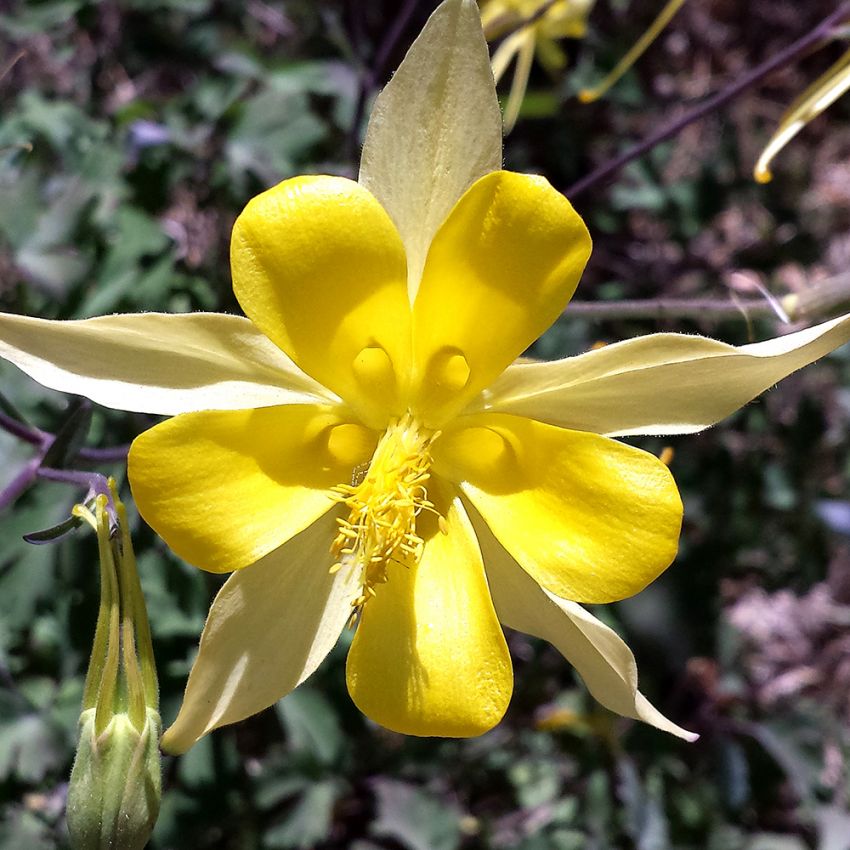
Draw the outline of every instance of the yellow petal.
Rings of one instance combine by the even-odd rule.
[[[459,198],[476,179],[501,167],[502,152],[501,117],[476,4],[470,0],[449,0],[438,7],[373,107],[363,150],[359,181],[376,196],[396,224],[407,251],[409,298],[414,299],[431,239]]]
[[[53,321],[0,313],[0,355],[48,388],[85,396],[106,407],[139,412],[171,414],[210,409],[232,409],[333,400],[333,395],[306,375],[245,318],[205,313],[178,315],[148,313],[136,315],[115,315],[76,321]]]
[[[431,479],[429,495],[447,519],[447,533],[442,533],[433,514],[421,513],[417,529],[425,540],[424,554],[417,567],[390,564],[388,583],[377,588],[377,596],[367,601],[348,657],[347,676],[349,691],[358,708],[375,721],[392,730],[410,735],[464,737],[482,734],[500,721],[512,693],[512,672],[507,647],[493,609],[476,540],[464,509],[446,485]]]
[[[491,387],[487,398],[480,401],[479,406],[532,418],[564,427],[609,435],[672,434],[697,432],[718,422],[791,373],[816,360],[850,340],[850,314],[822,324],[764,342],[736,347],[711,339],[673,334],[654,334],[611,345],[582,355],[550,363],[520,364],[510,367]]]
[[[401,239],[385,211],[368,191],[352,181],[334,177],[311,176],[290,179],[252,199],[234,224],[231,251],[234,291],[247,316],[306,372],[336,393],[378,428],[384,426],[389,413],[400,413],[398,398],[409,370],[410,311],[406,290],[406,263]]]
[[[480,513],[499,542],[538,583],[560,597],[583,602],[608,602],[632,596],[654,580],[675,558],[683,508],[669,469],[651,454],[597,435],[562,429],[518,417],[495,413],[460,418],[434,445],[435,472],[460,484],[461,489]]]
[[[351,612],[351,603],[360,591],[359,576],[346,569],[331,575],[329,545],[336,531],[333,511],[286,544],[249,567],[232,575],[220,590],[211,607],[201,639],[199,653],[191,671],[179,714],[162,739],[162,749],[174,754],[185,752],[201,737],[215,728],[244,719],[271,705],[310,676],[336,642]]]
[[[490,383],[556,319],[572,295],[590,253],[591,241],[587,229],[568,201],[542,178],[501,171],[486,176],[477,181],[457,204],[432,243],[414,309],[414,386],[420,387],[416,405],[423,419],[441,424]]]
[[[486,40],[490,41],[498,38],[507,31],[519,24],[522,20],[510,4],[499,0],[483,0],[479,3],[480,9],[481,22]]]
[[[543,18],[541,28],[547,37],[551,39],[570,38],[584,38],[587,33],[587,20],[593,8],[595,0],[563,0],[563,2],[556,2]]]
[[[479,517],[472,517],[481,546],[494,603],[499,620],[509,627],[548,641],[574,666],[590,692],[603,706],[623,716],[641,720],[657,728],[690,741],[696,740],[697,736],[681,728],[662,715],[638,689],[638,676],[634,656],[621,638],[612,630],[575,603],[560,598],[539,587],[496,541]]]
[[[325,408],[303,405],[252,410],[185,414],[160,424],[136,438],[129,454],[129,474],[134,498],[142,516],[180,557],[208,571],[224,572],[249,566],[307,527],[333,506],[330,488],[350,480],[352,469],[370,457],[375,445],[374,435]]]

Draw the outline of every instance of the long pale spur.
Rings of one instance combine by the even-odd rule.
[[[801,94],[795,99],[782,116],[776,129],[758,159],[754,169],[754,177],[757,182],[766,183],[772,179],[771,163],[776,156],[804,127],[818,116],[850,89],[850,48],[825,72],[819,77]]]
[[[205,733],[263,710],[310,676],[350,621],[356,628],[347,663],[347,687],[362,712],[389,729],[420,735],[468,736],[484,732],[500,720],[512,695],[512,668],[500,623],[550,641],[574,665],[593,696],[610,709],[685,738],[694,737],[661,715],[639,691],[634,657],[620,638],[581,606],[634,595],[666,569],[676,554],[683,506],[669,471],[655,456],[612,439],[618,436],[695,433],[722,419],[785,376],[850,340],[850,315],[769,341],[738,347],[696,336],[657,333],[550,363],[514,362],[567,305],[591,250],[588,231],[569,203],[542,178],[501,171],[501,118],[477,8],[471,0],[446,0],[433,15],[372,110],[358,182],[323,175],[289,179],[252,200],[233,227],[232,256],[234,291],[247,317],[207,314],[110,316],[69,323],[0,315],[0,354],[46,386],[88,396],[106,406],[173,416],[136,439],[129,457],[132,490],[142,515],[181,557],[206,570],[232,573],[212,604],[178,717],[162,739],[168,751],[183,752]]]

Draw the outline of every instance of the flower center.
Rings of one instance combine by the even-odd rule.
[[[337,560],[330,572],[336,572],[344,566],[362,567],[362,593],[353,603],[352,623],[366,602],[376,594],[375,586],[387,582],[389,562],[393,561],[408,567],[415,566],[421,555],[423,542],[416,531],[416,518],[423,509],[437,513],[434,506],[427,498],[427,485],[431,463],[430,446],[439,433],[422,428],[409,412],[391,423],[378,443],[367,469],[355,468],[352,484],[343,484],[333,488],[337,500],[348,507],[350,512],[347,519],[338,518],[339,530],[330,550]]]

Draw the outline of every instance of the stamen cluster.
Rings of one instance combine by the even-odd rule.
[[[339,530],[330,550],[338,560],[330,570],[335,573],[344,566],[362,569],[362,594],[352,603],[354,607],[353,622],[368,600],[376,595],[375,586],[387,582],[389,562],[395,562],[409,568],[417,563],[422,554],[423,542],[416,529],[416,518],[423,509],[437,513],[434,504],[427,498],[427,483],[430,477],[430,447],[438,433],[422,429],[412,415],[408,413],[391,423],[381,438],[365,473],[360,477],[356,472],[351,484],[341,484],[334,488],[335,498],[350,509],[348,518],[337,518]]]

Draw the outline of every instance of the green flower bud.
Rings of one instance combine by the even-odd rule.
[[[136,568],[124,505],[119,501],[114,482],[110,479],[111,500],[101,494],[94,502],[94,512],[79,504],[73,511],[97,532],[100,566],[101,599],[90,664],[84,690],[78,749],[68,789],[67,820],[73,850],[140,850],[146,845],[157,819],[161,795],[159,740],[162,725],[158,711],[158,686],[146,611]]]
[[[80,741],[70,780],[67,805],[67,823],[75,850],[140,850],[146,845],[157,819],[161,794],[160,756],[158,746],[161,724],[158,712],[149,708],[141,733],[137,730],[126,714],[115,714],[99,736],[95,730],[95,709],[84,710],[80,720]]]

